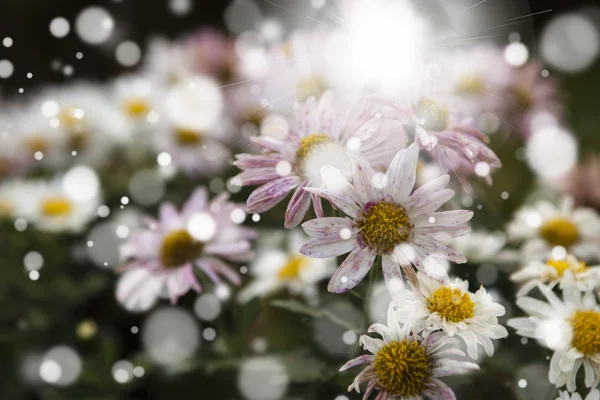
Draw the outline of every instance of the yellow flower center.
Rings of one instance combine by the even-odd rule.
[[[315,133],[302,138],[299,146],[296,152],[296,160],[298,164],[306,160],[312,151],[320,145],[331,142],[333,140],[328,135],[324,134]]]
[[[160,250],[160,256],[162,264],[165,268],[176,268],[199,257],[203,249],[203,243],[195,240],[186,230],[181,229],[172,231],[164,237]]]
[[[82,121],[83,117],[83,111],[76,108],[66,108],[61,111],[58,116],[60,123],[62,127],[68,130],[81,130]]]
[[[455,88],[455,92],[460,95],[481,95],[484,93],[485,85],[485,81],[480,77],[476,75],[471,76],[467,76],[459,81]]]
[[[77,325],[76,330],[77,335],[80,339],[87,340],[93,337],[97,332],[97,324],[92,320],[84,320]]]
[[[150,111],[150,107],[148,103],[144,99],[138,98],[131,98],[133,99],[126,100],[123,105],[124,110],[127,115],[132,118],[137,118],[144,117]]]
[[[308,261],[306,257],[302,256],[297,256],[290,259],[279,271],[277,275],[279,280],[288,280],[298,278],[301,270],[307,265]]]
[[[415,105],[415,112],[416,116],[424,121],[423,125],[424,129],[432,131],[443,131],[448,125],[449,114],[447,109],[434,100],[426,99],[422,99]]]
[[[41,210],[42,214],[50,217],[54,217],[66,215],[70,213],[73,209],[73,205],[71,201],[64,197],[51,197],[43,200],[41,204]]]
[[[258,127],[260,126],[265,116],[265,112],[261,109],[254,109],[246,113],[246,115],[245,120],[250,123]]]
[[[189,129],[184,128],[180,128],[175,130],[175,137],[178,144],[183,147],[191,147],[200,144],[202,141],[202,134],[196,131]]]
[[[571,315],[569,321],[573,330],[573,336],[571,342],[571,346],[578,350],[581,353],[587,356],[591,356],[600,352],[600,313],[590,310],[578,310]]]
[[[576,264],[572,265],[568,260],[564,259],[560,260],[550,259],[545,264],[553,268],[554,268],[558,276],[559,277],[563,277],[564,273],[569,270],[576,274],[584,272],[587,268],[586,263],[582,261],[578,261]]]
[[[412,226],[408,216],[404,208],[392,202],[382,202],[373,205],[363,214],[363,218],[357,222],[362,241],[369,247],[381,253],[390,253],[399,244],[408,240],[410,235]]]
[[[474,316],[475,303],[471,299],[468,293],[466,293],[457,288],[452,288],[444,286],[435,291],[431,296],[426,299],[426,305],[431,312],[436,312],[447,320],[452,322],[457,323]]]
[[[539,232],[540,236],[551,246],[560,246],[567,247],[575,243],[579,237],[578,227],[570,220],[563,218],[556,218],[549,221],[542,225]]]
[[[46,151],[48,147],[48,143],[46,139],[40,135],[35,135],[31,136],[26,142],[26,143],[27,148],[32,152],[30,153],[42,152],[42,153]]]
[[[430,367],[425,347],[420,346],[418,342],[405,339],[401,341],[394,341],[387,344],[380,348],[376,355],[373,367],[379,383],[389,394],[398,395],[405,397],[416,397],[423,391],[424,387],[431,375]]]
[[[297,89],[298,89],[297,94],[299,100],[303,101],[307,99],[312,96],[318,98],[322,96],[326,89],[321,79],[315,76],[311,76],[299,81]]]

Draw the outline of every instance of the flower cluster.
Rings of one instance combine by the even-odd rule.
[[[514,266],[509,278],[519,285],[516,304],[529,315],[507,322],[522,336],[534,338],[555,352],[550,362],[549,382],[563,389],[560,399],[582,399],[576,392],[579,368],[583,366],[590,399],[600,399],[600,309],[595,295],[600,286],[600,215],[573,202],[598,202],[598,185],[572,184],[571,180],[598,183],[598,169],[595,160],[575,169],[576,154],[558,161],[539,153],[557,151],[554,141],[568,151],[574,139],[566,129],[556,83],[542,74],[541,64],[511,65],[496,46],[480,45],[453,52],[422,39],[433,31],[407,2],[388,0],[339,0],[344,13],[340,27],[294,32],[287,40],[265,43],[203,31],[176,42],[152,41],[143,68],[103,85],[81,82],[42,90],[0,115],[0,217],[22,233],[30,224],[38,231],[77,236],[110,215],[119,239],[115,297],[125,310],[144,313],[166,298],[173,305],[189,293],[214,292],[223,303],[233,295],[239,308],[282,291],[303,301],[287,307],[310,316],[331,316],[320,308],[323,296],[363,298],[379,280],[385,289],[387,321],[372,324],[358,342],[369,352],[347,362],[339,371],[364,366],[347,388],[379,400],[454,399],[455,393],[441,378],[477,370],[485,355],[492,358],[500,340],[509,335],[502,319],[506,310],[495,290],[469,289],[469,275],[457,264],[499,262]],[[472,205],[493,183],[492,176],[504,166],[491,144],[501,131],[521,145],[541,185],[565,193],[563,201],[539,200],[521,208],[503,232],[471,231]],[[124,227],[119,213],[131,201],[141,208],[134,222]],[[404,53],[400,61],[394,50],[376,51],[378,41],[392,37]],[[246,219],[267,221],[260,230]]]

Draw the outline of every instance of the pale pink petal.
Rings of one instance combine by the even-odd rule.
[[[348,195],[339,193],[331,190],[326,189],[312,188],[306,188],[305,190],[316,194],[324,198],[330,202],[336,207],[351,217],[356,218],[360,215],[361,209],[359,205],[350,197]]]
[[[285,228],[290,229],[296,227],[305,217],[311,203],[311,193],[305,191],[304,188],[307,183],[303,182],[296,190],[289,203],[286,211],[284,224]]]
[[[417,200],[406,209],[411,218],[425,214],[429,214],[435,211],[453,197],[455,193],[452,189],[444,189],[427,196],[419,196],[419,199]],[[417,198],[416,192],[412,194]]]
[[[357,229],[353,221],[346,218],[336,217],[327,217],[323,218],[319,218],[308,221],[302,224],[302,227],[306,234],[312,237],[319,238],[341,238],[340,232],[344,229],[348,229],[352,235],[356,235]]]
[[[431,378],[431,382],[427,387],[425,393],[429,398],[439,400],[456,400],[456,396],[450,387],[440,380],[435,378]]]
[[[473,212],[466,210],[453,210],[451,211],[434,212],[434,213],[423,215],[411,219],[411,221],[416,227],[423,226],[447,226],[464,224],[473,218]]]
[[[163,280],[160,275],[156,275],[151,271],[141,268],[136,268],[124,273],[119,279],[116,289],[116,298],[127,310],[141,312],[150,309],[156,302],[158,298],[158,292]]]
[[[344,261],[338,268],[329,282],[328,287],[328,291],[335,293],[343,293],[355,287],[366,275],[370,269],[376,256],[368,247],[362,248],[357,246],[347,257]]]
[[[405,289],[402,277],[401,269],[399,263],[397,262],[392,254],[386,254],[382,256],[382,267],[384,279],[389,292],[394,302],[399,305],[403,304],[405,300]]]
[[[232,182],[239,186],[244,186],[259,185],[280,178],[280,175],[276,172],[274,168],[257,168],[244,171],[232,178]]]
[[[372,355],[366,354],[355,358],[349,361],[340,368],[339,372],[342,372],[350,368],[360,365],[372,362],[373,361],[375,357]]]
[[[359,152],[353,151],[348,151],[352,162],[353,170],[353,185],[357,192],[363,203],[381,198],[380,191],[375,188],[372,183],[375,172],[369,163]]]
[[[414,187],[416,178],[416,169],[419,152],[417,144],[412,144],[405,150],[400,152],[394,157],[386,174],[387,180],[386,191],[398,204],[405,204],[409,195],[412,191]]]
[[[182,211],[182,218],[187,219],[195,213],[201,212],[206,208],[208,201],[208,192],[204,187],[200,187],[195,190],[190,197],[183,206]]]
[[[320,218],[324,217],[324,211],[322,206],[322,202],[320,197],[314,193],[311,193],[312,202],[314,211],[317,218]]]
[[[270,182],[258,188],[248,197],[247,204],[247,210],[251,213],[261,213],[270,209],[286,197],[288,193],[300,183],[300,177],[284,177]]]
[[[237,167],[243,170],[251,169],[274,168],[281,161],[285,160],[283,156],[279,154],[270,153],[272,154],[262,154],[258,155],[246,154],[240,154],[236,155],[236,160],[233,164]]]
[[[275,138],[270,136],[261,136],[257,137],[252,137],[251,140],[255,143],[265,148],[276,152],[285,154],[288,146],[286,142],[280,139]]]
[[[445,188],[449,181],[450,176],[446,174],[429,181],[414,191],[409,197],[408,202],[404,205],[406,210],[409,211],[413,207],[415,203],[419,202],[429,197],[433,194]]]
[[[416,233],[411,242],[413,245],[421,248],[429,255],[436,257],[442,258],[457,263],[464,263],[468,260],[459,252],[449,246],[438,241],[432,238]]]
[[[211,257],[203,257],[200,261],[208,263],[215,272],[224,277],[228,280],[235,285],[239,285],[241,282],[239,274],[231,267],[227,264],[218,259]]]
[[[357,246],[357,241],[355,237],[347,240],[341,240],[339,237],[334,239],[314,239],[303,245],[300,249],[300,253],[313,258],[327,258],[337,256],[348,253]]]
[[[462,226],[422,226],[414,228],[413,232],[416,233],[423,234],[427,236],[437,240],[444,241],[469,234],[471,231],[471,227],[464,225]]]
[[[161,205],[159,211],[160,225],[163,230],[167,230],[178,229],[184,227],[184,221],[180,216],[176,208],[170,203],[165,203]]]

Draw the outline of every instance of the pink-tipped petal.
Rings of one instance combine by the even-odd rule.
[[[285,177],[270,182],[258,188],[248,197],[247,204],[247,210],[251,213],[262,213],[272,208],[286,197],[288,193],[300,183],[300,178],[296,177]]]
[[[343,293],[355,287],[366,275],[369,271],[375,259],[376,255],[368,247],[362,248],[357,246],[347,257],[344,261],[338,268],[329,282],[328,287],[328,291],[335,293]]]
[[[308,221],[302,224],[302,227],[306,234],[312,237],[319,238],[342,238],[341,231],[344,229],[348,229],[352,235],[356,232],[356,227],[353,221],[345,218],[337,217],[327,217],[323,218],[319,218]]]
[[[311,193],[312,202],[314,211],[317,218],[321,218],[325,217],[321,199],[318,195],[314,194],[316,193]]]
[[[201,212],[206,208],[208,201],[208,193],[205,187],[200,187],[195,190],[190,197],[183,206],[182,211],[182,218],[186,219],[190,217],[195,213]]]
[[[351,360],[346,363],[340,368],[339,372],[342,372],[350,368],[372,362],[373,361],[375,357],[372,355],[366,354],[355,358]]]
[[[311,193],[305,191],[306,182],[303,182],[296,190],[289,203],[286,211],[284,224],[285,228],[290,229],[299,225],[306,215],[311,203]]]

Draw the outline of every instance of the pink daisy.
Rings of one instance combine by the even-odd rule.
[[[425,398],[450,400],[456,398],[451,388],[438,378],[460,374],[479,369],[478,365],[470,362],[463,361],[464,353],[458,349],[458,340],[440,332],[433,333],[425,339],[414,333],[410,324],[399,325],[391,306],[388,310],[387,325],[376,323],[369,328],[369,332],[379,334],[381,339],[375,338],[365,335],[361,336],[360,341],[364,348],[372,353],[355,358],[344,365],[340,371],[359,365],[368,365],[355,378],[348,391],[356,390],[360,394],[360,383],[369,382],[362,398],[366,400],[375,391],[380,391],[374,399],[379,400],[393,399],[398,400],[413,400]]]
[[[209,203],[207,191],[203,186],[195,190],[180,212],[170,203],[163,204],[159,210],[159,221],[150,221],[148,228],[131,235],[121,249],[121,257],[129,261],[117,285],[116,297],[128,310],[139,311],[147,310],[160,298],[169,298],[173,302],[192,289],[200,293],[201,287],[194,272],[194,265],[215,284],[220,284],[222,276],[235,285],[241,283],[238,275],[222,259],[230,261],[246,261],[252,258],[249,240],[256,235],[253,230],[236,225],[232,220],[232,212],[244,207],[227,201],[227,195],[219,196]]]
[[[234,164],[244,171],[232,180],[239,185],[262,185],[251,194],[247,201],[247,211],[253,213],[262,213],[272,208],[286,197],[291,191],[295,191],[288,205],[285,217],[285,228],[292,228],[298,225],[303,219],[312,203],[317,216],[323,217],[323,210],[318,196],[303,190],[312,187],[320,187],[323,183],[320,172],[321,168],[326,165],[335,167],[346,176],[351,176],[352,171],[347,148],[360,148],[363,155],[374,164],[385,166],[397,150],[385,145],[385,141],[388,135],[386,130],[381,128],[382,119],[378,113],[378,109],[363,102],[342,109],[334,108],[332,94],[328,91],[318,102],[312,97],[296,108],[296,116],[284,137],[275,137],[263,134],[252,139],[266,151],[260,155],[239,154]]]
[[[309,188],[305,190],[325,198],[346,214],[349,218],[330,217],[311,220],[302,225],[306,233],[314,238],[300,249],[301,253],[310,257],[321,258],[337,256],[350,252],[350,254],[333,275],[328,286],[330,292],[342,293],[353,288],[366,276],[377,256],[381,256],[384,277],[393,298],[399,305],[404,301],[401,268],[413,286],[418,289],[418,284],[412,264],[423,270],[423,260],[430,256],[446,259],[456,263],[466,263],[465,257],[442,241],[467,234],[471,230],[466,224],[473,216],[472,211],[460,210],[435,212],[438,208],[454,196],[454,191],[445,188],[450,176],[444,175],[425,184],[413,192],[419,151],[417,144],[412,145],[397,153],[386,173],[375,172],[370,164],[357,152],[350,152],[354,174],[352,185],[337,172],[329,168],[323,170],[328,188]]]

